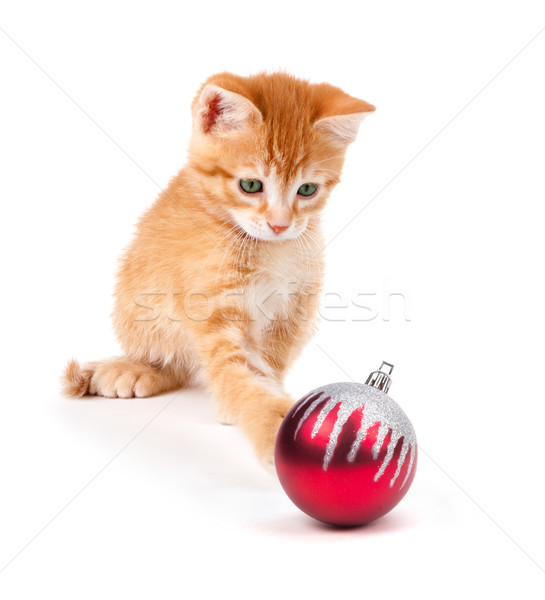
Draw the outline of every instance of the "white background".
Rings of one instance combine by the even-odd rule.
[[[2,260],[0,450],[0,596],[7,599],[54,598],[329,598],[358,597],[463,598],[544,597],[545,588],[543,340],[545,336],[543,268],[544,249],[545,31],[544,2],[202,2],[95,2],[3,2],[0,11],[0,239]],[[296,398],[319,384],[351,378],[362,381],[383,359],[396,364],[392,394],[413,420],[421,447],[417,477],[406,499],[388,516],[365,528],[339,532],[312,521],[290,503],[273,477],[261,469],[238,430],[214,423],[214,407],[203,389],[140,400],[63,399],[57,381],[67,358],[98,359],[118,352],[109,324],[114,267],[132,232],[135,220],[183,163],[190,126],[189,104],[198,85],[210,74],[224,69],[243,74],[279,67],[314,81],[328,81],[378,106],[349,153],[343,181],[330,200],[326,215],[328,275],[326,289],[341,295],[350,308],[327,310],[319,333],[289,376],[288,388]],[[352,297],[367,292],[375,319],[353,306]]]

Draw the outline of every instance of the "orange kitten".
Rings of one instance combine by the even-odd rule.
[[[241,426],[262,461],[272,463],[276,431],[293,402],[282,389],[283,376],[314,332],[323,274],[321,212],[330,193],[339,180],[347,146],[355,140],[359,124],[375,107],[328,84],[311,84],[283,73],[262,74],[244,78],[224,72],[210,77],[198,92],[192,106],[193,126],[188,162],[139,222],[137,233],[120,264],[115,292],[114,327],[125,356],[82,365],[71,360],[64,376],[64,390],[70,396],[94,394],[110,397],[142,397],[181,388],[201,373],[218,405],[218,419]]]

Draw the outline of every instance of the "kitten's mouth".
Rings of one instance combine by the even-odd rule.
[[[246,236],[259,241],[272,243],[289,241],[297,238],[303,233],[306,228],[306,224],[297,226],[291,223],[289,226],[273,227],[268,224],[264,225],[260,222],[255,223],[251,221],[243,224],[237,222],[237,234],[241,235],[241,242]]]
[[[288,231],[277,233],[272,232],[260,233],[262,232],[256,233],[245,231],[249,236],[260,241],[271,243],[278,243],[293,240],[301,235],[302,231],[292,230],[294,231]]]

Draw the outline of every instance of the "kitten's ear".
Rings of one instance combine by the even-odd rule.
[[[260,124],[262,120],[262,115],[255,105],[249,100],[241,95],[212,84],[208,84],[203,89],[196,104],[194,117],[198,127],[206,134],[213,133],[223,134],[242,129],[251,124]]]
[[[330,116],[322,118],[315,122],[314,128],[328,136],[332,142],[342,145],[346,145],[355,141],[361,122],[370,114],[375,111],[375,107],[364,101],[359,101],[360,105],[356,112],[352,112],[348,114],[342,114]]]

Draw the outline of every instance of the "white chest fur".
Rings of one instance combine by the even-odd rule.
[[[247,310],[251,317],[253,325],[253,334],[259,334],[271,328],[278,319],[288,319],[291,304],[296,301],[294,296],[306,287],[306,282],[304,276],[305,270],[300,256],[285,253],[276,255],[269,255],[257,271],[252,282],[248,288],[245,300]]]

